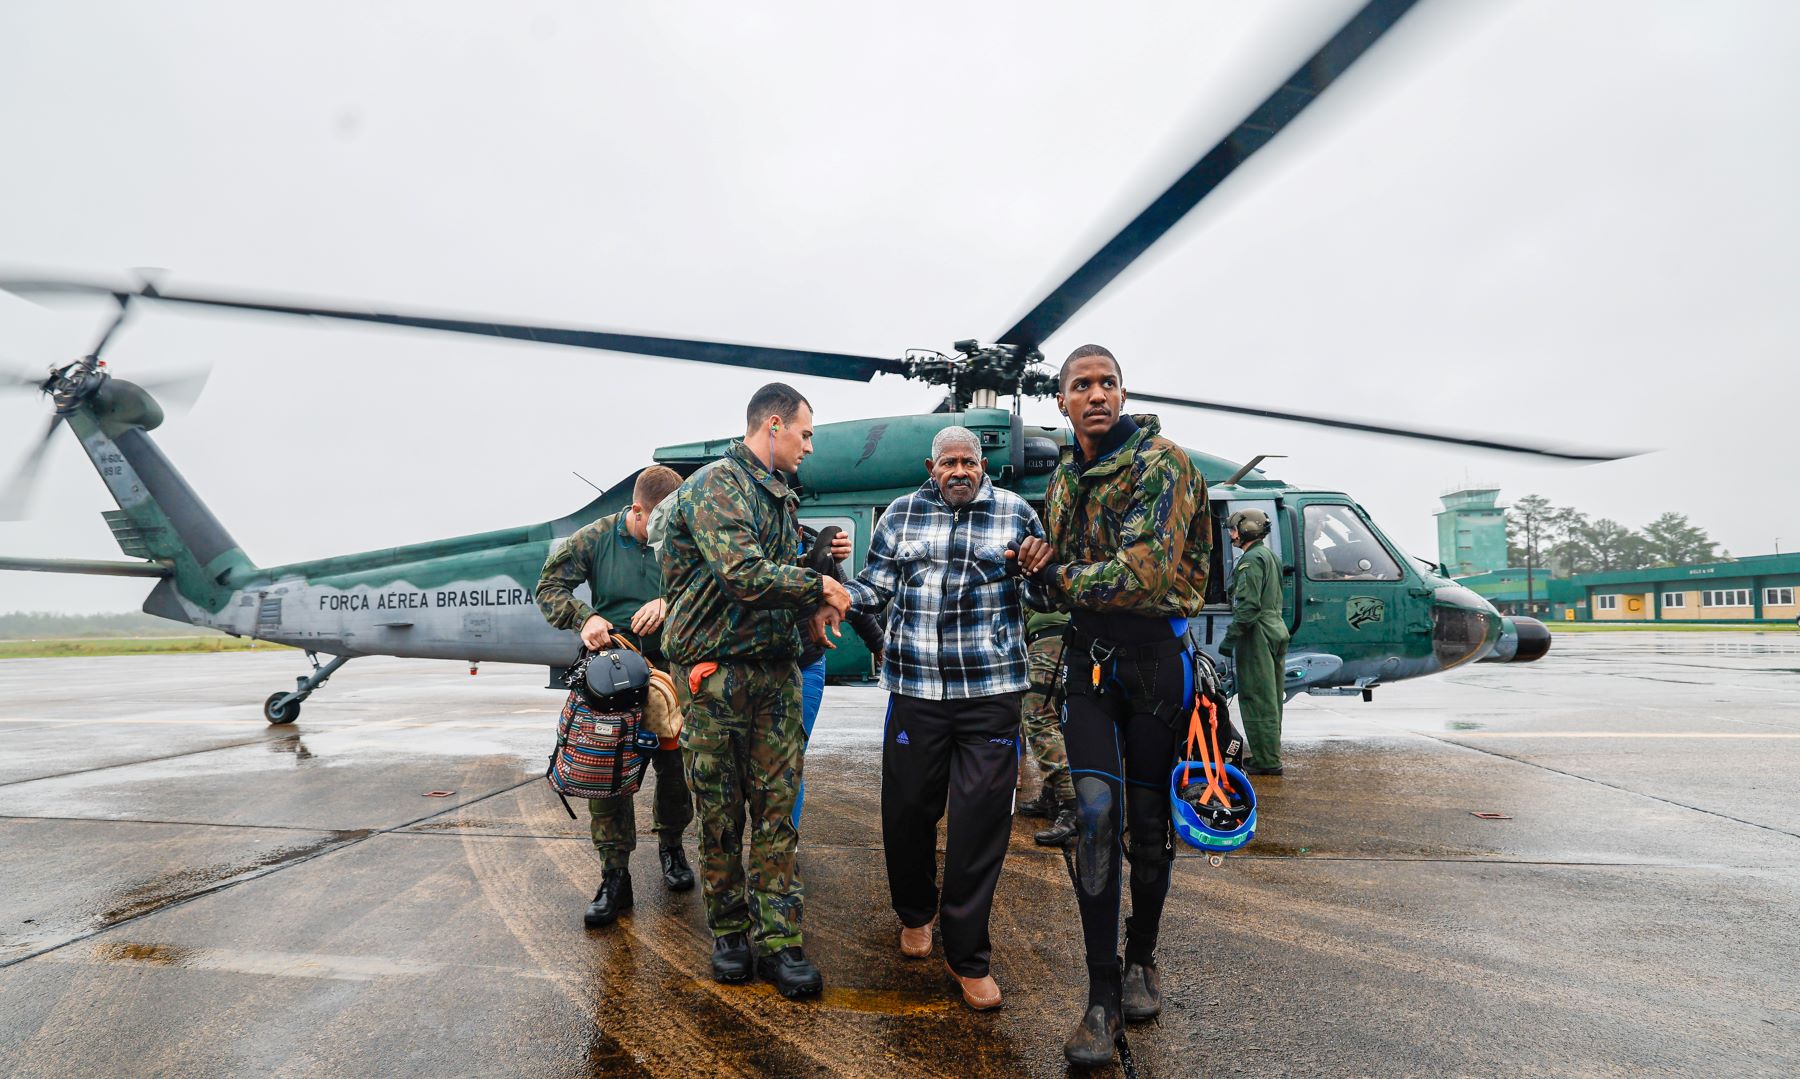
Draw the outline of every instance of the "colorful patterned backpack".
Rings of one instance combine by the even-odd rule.
[[[652,670],[642,654],[627,646],[589,652],[585,647],[564,678],[571,689],[560,715],[556,744],[545,776],[572,818],[577,817],[567,798],[614,798],[634,795],[660,739],[644,720]]]

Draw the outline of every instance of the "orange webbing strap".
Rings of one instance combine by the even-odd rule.
[[[694,696],[699,694],[701,684],[705,679],[718,670],[719,665],[711,660],[696,665],[690,669],[688,680],[690,694]]]
[[[1217,712],[1211,700],[1200,696],[1191,716],[1187,741],[1188,767],[1184,767],[1182,781],[1184,787],[1188,784],[1192,758],[1197,748],[1206,780],[1206,786],[1200,798],[1200,804],[1216,801],[1223,808],[1230,808],[1229,796],[1220,784],[1224,776],[1222,758],[1219,754],[1216,732]],[[1212,722],[1206,733],[1202,732],[1201,710],[1203,706]],[[1213,741],[1209,753],[1208,735]]]

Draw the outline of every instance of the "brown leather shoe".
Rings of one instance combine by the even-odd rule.
[[[901,927],[899,943],[901,953],[908,958],[925,958],[930,955],[932,948],[932,932],[936,918],[920,927]]]
[[[950,969],[951,976],[957,981],[961,990],[964,1003],[974,1011],[986,1011],[999,1008],[1002,1002],[1002,995],[994,979],[991,974],[979,977],[965,977]]]

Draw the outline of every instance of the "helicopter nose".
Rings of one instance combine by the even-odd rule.
[[[1432,646],[1434,656],[1443,670],[1483,657],[1501,640],[1502,618],[1487,601],[1469,589],[1452,585],[1435,589],[1432,608]]]

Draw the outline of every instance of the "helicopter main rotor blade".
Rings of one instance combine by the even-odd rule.
[[[129,289],[63,279],[0,279],[0,289],[17,293],[110,295],[120,299],[135,297],[188,305],[399,326],[634,354],[867,382],[877,374],[905,374],[906,365],[897,359],[702,340],[672,338],[588,329],[471,320],[414,313],[376,311],[274,299],[162,290],[150,285]]]
[[[1234,129],[1118,233],[997,340],[1034,351],[1248,159],[1282,131],[1409,10],[1417,0],[1372,0]]]
[[[46,375],[33,375],[9,368],[0,368],[0,390],[28,389],[37,391],[41,391],[46,381]]]
[[[1360,432],[1388,437],[1422,440],[1495,451],[1542,456],[1571,462],[1590,463],[1613,461],[1639,455],[1642,451],[1586,451],[1414,428],[1400,428],[1340,417],[1280,411],[1248,406],[1145,393],[1127,390],[1128,401],[1165,404]]]
[[[4,489],[0,491],[0,521],[24,521],[27,506],[38,474],[52,438],[63,419],[62,414],[53,414],[48,425],[16,470]]]

